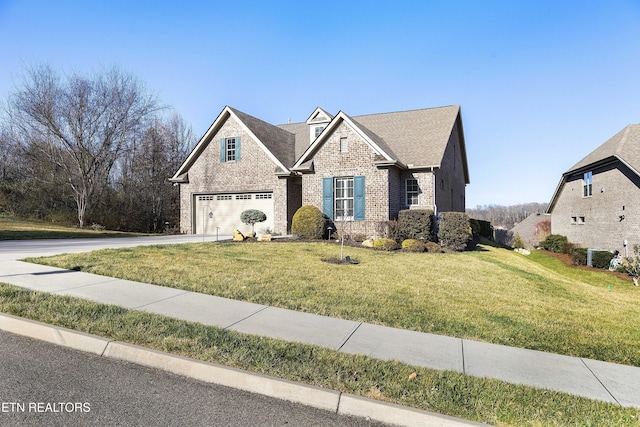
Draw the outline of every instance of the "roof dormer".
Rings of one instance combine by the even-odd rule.
[[[318,106],[305,122],[309,125],[310,139],[311,144],[319,136],[327,125],[333,118],[333,116]]]

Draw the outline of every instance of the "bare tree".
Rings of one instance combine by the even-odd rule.
[[[80,228],[84,226],[85,214],[108,183],[112,169],[122,152],[147,119],[160,109],[154,96],[147,94],[142,84],[133,76],[115,68],[102,71],[91,77],[85,77],[79,74],[72,74],[61,78],[49,65],[41,65],[27,69],[20,85],[14,94],[9,97],[7,110],[12,124],[17,131],[25,151],[48,161],[55,169],[56,179],[61,179],[71,190],[77,210],[77,217]]]
[[[120,174],[117,180],[117,186],[123,196],[122,223],[126,223],[125,228],[155,232],[160,231],[165,222],[175,223],[179,208],[179,191],[167,180],[178,168],[195,142],[195,138],[191,129],[179,115],[175,114],[167,118],[158,118],[147,125],[140,137],[130,146],[119,165]]]

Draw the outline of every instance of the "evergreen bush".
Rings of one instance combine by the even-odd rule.
[[[403,250],[410,252],[424,252],[425,250],[425,245],[421,241],[414,239],[406,239],[402,242],[401,246]]]
[[[586,265],[587,263],[587,249],[585,248],[576,247],[571,255],[573,265],[579,266],[582,265]]]
[[[593,251],[591,260],[592,262],[592,267],[606,269],[608,269],[611,261],[615,255],[611,252],[607,251]]]
[[[439,219],[438,238],[440,245],[445,248],[455,251],[461,251],[465,249],[472,237],[470,222],[468,215],[461,212],[442,212]]]
[[[398,213],[399,240],[413,239],[425,242],[434,240],[434,214],[432,210],[410,209],[402,210]]]
[[[328,221],[320,210],[314,206],[306,205],[299,208],[294,215],[292,219],[292,234],[298,238],[313,239],[322,239],[325,234]]]
[[[480,236],[488,239],[494,241],[493,228],[490,222],[488,221],[481,220],[477,220],[480,226]]]
[[[396,241],[388,238],[379,238],[375,240],[373,244],[373,248],[377,250],[388,251],[393,251],[398,249],[398,245]]]
[[[557,253],[565,253],[566,247],[568,240],[566,236],[554,234],[550,234],[542,243],[541,241],[541,246],[545,249]]]

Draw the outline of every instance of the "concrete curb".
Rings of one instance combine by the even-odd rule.
[[[69,348],[159,369],[205,382],[221,385],[346,415],[364,418],[399,426],[479,426],[483,424],[366,398],[241,370],[120,342],[7,314],[0,313],[0,330],[44,341]]]

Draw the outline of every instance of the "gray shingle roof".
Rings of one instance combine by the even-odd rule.
[[[239,118],[280,162],[289,168],[295,163],[296,158],[295,154],[296,136],[292,133],[230,107],[229,107]]]
[[[581,169],[610,158],[618,158],[628,165],[638,173],[640,173],[640,124],[633,124],[627,126],[622,130],[593,151],[569,169],[568,173]]]
[[[458,105],[450,106],[415,110],[348,117],[373,141],[391,157],[406,165],[411,164],[416,166],[440,166],[446,147],[461,109]],[[294,134],[296,138],[296,158],[299,158],[310,145],[309,126],[305,123],[290,123],[277,126]],[[459,136],[464,149],[463,135]]]

